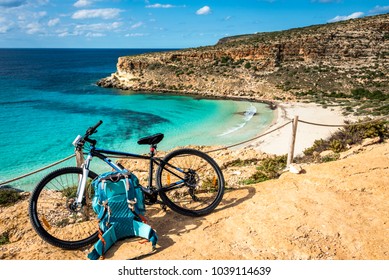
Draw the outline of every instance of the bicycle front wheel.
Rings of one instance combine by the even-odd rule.
[[[44,177],[32,192],[29,205],[29,213],[32,226],[41,238],[52,245],[65,249],[78,249],[97,241],[98,237],[97,231],[98,229],[97,214],[93,211],[92,204],[92,199],[94,195],[94,191],[91,185],[92,180],[98,176],[94,172],[90,171],[86,182],[86,186],[84,196],[81,207],[74,207],[79,180],[81,180],[83,172],[82,168],[74,167],[68,167],[56,170]]]
[[[162,201],[173,210],[181,214],[189,216],[201,216],[209,214],[218,206],[222,199],[224,192],[225,184],[222,172],[216,162],[209,156],[201,151],[190,149],[180,149],[170,153],[162,160],[157,172],[157,184]]]

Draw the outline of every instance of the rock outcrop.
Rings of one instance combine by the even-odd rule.
[[[279,32],[261,33],[223,38],[214,46],[168,52],[153,53],[118,58],[117,72],[99,81],[97,85],[135,91],[170,92],[232,98],[250,98],[270,100],[281,99],[294,99],[294,91],[319,90],[325,92],[342,91],[347,93],[352,88],[363,87],[372,90],[379,89],[387,93],[389,61],[389,14],[328,24],[288,30]]]

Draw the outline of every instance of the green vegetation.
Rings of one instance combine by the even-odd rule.
[[[347,123],[345,127],[332,134],[328,139],[320,139],[315,141],[313,146],[304,150],[304,157],[296,158],[296,162],[326,162],[338,160],[341,152],[346,151],[351,145],[360,144],[365,139],[379,137],[381,141],[389,138],[389,126],[387,121],[381,120],[374,121],[369,118],[353,123]],[[280,156],[274,156],[258,161],[257,171],[252,176],[247,179],[242,181],[243,184],[253,184],[272,179],[278,178],[286,167],[287,159],[287,155]],[[224,168],[232,166],[245,166],[255,162],[253,159],[245,160],[238,159],[223,166]],[[330,150],[334,153],[330,153],[322,157],[319,156],[321,152]]]
[[[251,63],[249,62],[247,62],[244,67],[247,69],[250,69],[251,67]]]
[[[228,56],[223,56],[221,59],[221,63],[223,64],[227,64],[232,61],[234,60],[230,57]]]
[[[0,234],[0,246],[10,243],[9,237],[9,233],[7,232],[3,232],[5,233]]]
[[[69,198],[67,199],[74,198],[77,196],[77,192],[78,186],[76,185],[74,186],[70,186],[65,188],[60,191],[64,197]],[[86,190],[89,195],[88,195],[90,198],[94,196],[94,189],[91,185],[91,180],[88,180],[86,188]]]
[[[369,90],[361,88],[359,88],[351,90],[351,94],[353,98],[358,100],[365,99],[383,101],[385,101],[389,99],[389,95],[384,94],[383,92],[378,90],[371,92]]]
[[[309,90],[307,91],[298,91],[293,94],[301,100],[306,100],[320,104],[324,106],[341,106],[343,109],[343,114],[346,115],[352,114],[357,116],[366,115],[378,116],[383,115],[389,115],[389,94],[386,94],[380,90],[371,91],[364,88],[356,88],[351,90],[349,94],[333,91],[331,93],[327,93],[320,91]]]
[[[327,140],[320,139],[315,141],[312,147],[308,148],[303,151],[305,157],[298,160],[303,161],[313,161],[317,155],[324,151],[329,150],[333,151],[334,155],[327,156],[327,158],[320,159],[323,161],[336,160],[339,153],[347,150],[349,146],[362,143],[363,140],[367,138],[372,138],[379,137],[381,141],[389,138],[389,129],[388,122],[384,120],[373,121],[369,118],[353,123],[345,123],[349,125],[332,134]]]
[[[71,186],[66,188],[62,190],[61,191],[63,196],[65,196],[67,198],[72,198],[76,197],[77,193],[78,186]]]
[[[15,203],[21,199],[22,199],[22,197],[20,193],[15,190],[11,189],[1,189],[0,192],[0,206],[8,206]]]
[[[282,170],[286,169],[287,155],[283,155],[281,156],[276,156],[267,158],[261,161],[258,167],[257,166],[257,171],[249,178],[243,181],[244,184],[253,184],[261,182],[272,179],[274,179],[278,178],[281,174]]]
[[[223,164],[221,167],[223,169],[225,169],[229,167],[242,167],[251,165],[256,163],[261,160],[256,158],[249,159],[245,159],[243,160],[239,158],[236,159],[231,161]]]
[[[320,159],[321,162],[329,162],[338,160],[340,156],[340,154],[332,154],[325,156]]]
[[[213,193],[217,192],[218,183],[218,179],[215,177],[207,177],[203,182],[202,186],[199,188],[202,190],[207,190],[205,191]]]

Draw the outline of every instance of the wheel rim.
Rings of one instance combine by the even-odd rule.
[[[185,211],[203,211],[213,206],[213,204],[218,198],[220,194],[219,190],[221,186],[221,180],[213,165],[202,157],[192,154],[183,154],[169,159],[167,163],[161,171],[160,182],[162,189],[161,196],[164,196],[170,203],[173,208],[179,208]],[[180,188],[169,188],[168,186],[180,181],[184,178],[184,183],[180,184]],[[175,166],[184,172],[180,172],[172,167]]]
[[[88,178],[86,188],[86,195],[83,200],[83,205],[79,208],[72,207],[72,203],[75,199],[76,192],[80,175],[76,173],[66,173],[49,180],[42,188],[34,207],[36,223],[41,232],[48,235],[52,238],[69,243],[82,241],[89,238],[94,235],[97,229],[97,219],[92,207],[92,200],[94,193],[91,184],[92,179]]]

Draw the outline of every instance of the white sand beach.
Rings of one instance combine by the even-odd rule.
[[[351,116],[343,116],[339,107],[333,107],[323,108],[319,105],[312,103],[303,103],[291,102],[289,103],[282,103],[278,104],[278,115],[276,120],[272,126],[267,131],[273,130],[298,116],[300,120],[321,124],[338,125],[343,125],[345,120],[356,120],[356,118]],[[262,151],[269,154],[283,155],[288,153],[292,135],[292,123],[282,128],[259,139],[251,145]],[[295,146],[295,156],[301,155],[304,149],[311,147],[315,140],[320,139],[325,139],[338,129],[337,127],[316,126],[298,122]]]

